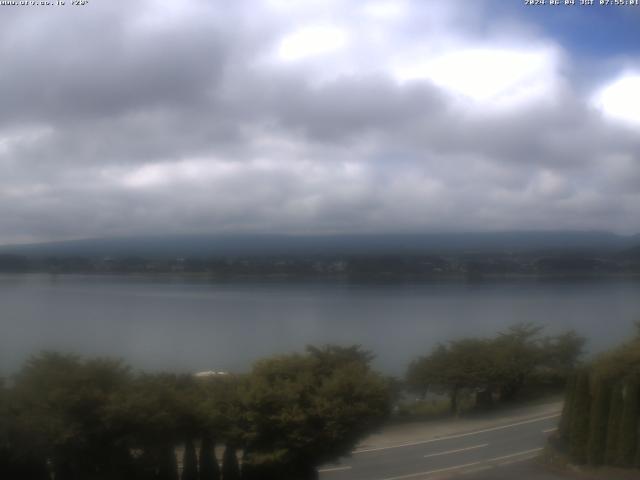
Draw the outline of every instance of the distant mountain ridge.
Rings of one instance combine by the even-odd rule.
[[[111,238],[101,238],[30,244],[0,246],[0,254],[15,254],[40,257],[51,256],[67,257],[72,256],[95,257],[113,256],[170,257],[254,256],[265,255],[342,255],[367,254],[482,253],[540,251],[560,251],[611,252],[640,249],[640,235],[623,236],[608,232],[588,231],[512,231],[508,232],[476,233],[385,234],[330,235],[166,235]]]

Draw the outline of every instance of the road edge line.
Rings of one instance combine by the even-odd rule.
[[[470,436],[504,429],[537,422],[562,416],[560,412],[554,414],[518,422],[506,425],[498,426],[480,430],[458,434],[434,438],[432,439],[406,443],[382,447],[377,447],[352,451],[351,454],[354,455],[385,450],[412,446],[425,444]]]

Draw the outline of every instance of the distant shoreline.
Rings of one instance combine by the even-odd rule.
[[[212,280],[225,282],[258,280],[271,281],[286,281],[290,280],[343,282],[350,283],[373,283],[380,282],[401,283],[413,281],[430,282],[446,281],[470,283],[501,280],[585,280],[640,279],[640,272],[608,273],[517,273],[497,274],[493,273],[470,275],[459,274],[425,275],[375,274],[374,275],[322,274],[313,275],[303,274],[220,274],[204,272],[122,272],[66,271],[62,272],[42,271],[27,271],[25,272],[0,272],[0,276],[36,276],[70,277],[77,276],[115,278],[119,277],[132,278],[164,278]]]

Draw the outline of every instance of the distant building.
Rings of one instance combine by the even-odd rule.
[[[215,371],[211,370],[209,371],[204,371],[195,373],[194,376],[198,378],[206,378],[213,377],[226,376],[230,374],[228,372],[220,371]]]

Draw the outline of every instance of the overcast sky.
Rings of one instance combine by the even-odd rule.
[[[90,0],[87,6],[63,6],[0,6],[0,244],[90,237],[174,233],[282,233],[303,234],[512,230],[517,229],[599,229],[625,233],[640,233],[640,7],[525,6],[522,0],[389,0],[140,1]]]

